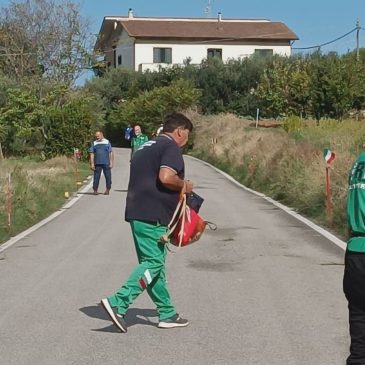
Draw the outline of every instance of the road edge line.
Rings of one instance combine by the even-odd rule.
[[[68,209],[74,205],[83,195],[83,193],[87,192],[91,188],[92,184],[92,178],[81,190],[76,192],[76,194],[57,211],[51,214],[51,215],[32,226],[0,245],[0,253],[4,252],[4,251],[12,246],[17,242],[35,231],[53,220],[63,213]]]
[[[183,155],[189,158],[200,162],[208,166],[225,177],[230,181],[239,187],[253,194],[262,198],[284,211],[288,214],[300,221],[308,226],[342,249],[342,250],[346,251],[347,244],[333,234],[296,212],[293,209],[286,206],[269,197],[264,194],[251,189],[235,180],[233,177],[209,163],[192,156],[188,155]]]

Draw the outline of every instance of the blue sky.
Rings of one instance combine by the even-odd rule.
[[[225,18],[262,18],[285,22],[300,38],[294,46],[303,47],[320,44],[332,40],[354,28],[356,20],[359,17],[360,23],[365,29],[365,0],[252,0],[212,0],[212,13],[215,17],[220,10]],[[91,19],[93,32],[98,33],[103,17],[109,15],[127,15],[128,9],[132,8],[137,16],[203,17],[206,0],[156,0],[131,0],[127,1],[119,0],[80,0],[84,14]],[[322,51],[336,51],[341,53],[354,48],[356,44],[354,33],[338,42],[329,46],[324,47]],[[365,48],[365,30],[360,33],[360,43]]]
[[[360,24],[365,28],[365,0],[250,0],[212,0],[212,13],[215,17],[220,10],[225,18],[262,18],[285,22],[301,39],[295,43],[295,47],[305,47],[320,44],[332,40],[354,28],[356,19],[360,19]],[[82,14],[90,19],[92,33],[98,33],[104,16],[127,15],[128,9],[132,8],[137,16],[204,17],[204,11],[207,0],[127,0],[75,0],[82,5]],[[342,53],[355,47],[355,33],[329,46],[324,47],[322,51],[336,51]],[[365,46],[365,30],[360,32],[360,45]],[[8,0],[0,0],[0,7],[6,6],[11,2]]]
[[[304,47],[318,45],[332,40],[346,33],[355,27],[357,18],[361,25],[365,28],[365,0],[242,0],[212,0],[212,15],[216,16],[221,11],[223,18],[263,18],[283,22],[299,36],[300,40],[295,42],[294,47]],[[205,17],[204,11],[207,4],[206,0],[132,0],[127,1],[119,0],[78,0],[82,5],[82,13],[91,19],[92,32],[98,33],[104,16],[111,16],[116,15],[123,16],[127,15],[128,9],[132,8],[136,16],[193,17]],[[337,42],[322,48],[324,52],[334,51],[344,53],[356,47],[355,33]],[[360,32],[360,45],[365,47],[365,29]],[[81,82],[92,76],[85,74]]]
[[[222,12],[223,18],[263,18],[283,22],[297,34],[300,40],[294,43],[294,47],[300,47],[315,46],[334,39],[346,33],[355,27],[356,19],[360,20],[360,25],[365,28],[365,0],[250,0],[212,0],[212,15],[216,16],[218,12]],[[127,16],[128,9],[132,8],[136,16],[193,17],[204,17],[204,11],[207,0],[155,0],[74,0],[81,4],[82,14],[90,19],[92,33],[98,33],[104,16]],[[347,37],[335,43],[321,48],[325,52],[333,51],[344,53],[356,47],[355,32]],[[365,47],[365,30],[361,30],[360,35],[360,46]],[[11,1],[0,0],[0,7],[7,6]]]

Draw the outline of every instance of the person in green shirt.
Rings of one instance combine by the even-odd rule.
[[[350,348],[350,354],[345,365],[365,364],[365,151],[358,156],[351,169],[348,180],[347,209],[347,217],[349,232],[349,238],[347,244],[347,249],[345,255],[345,265],[343,281],[343,287],[344,293],[348,302],[349,318],[349,329],[351,341]]]
[[[133,157],[133,155],[140,147],[141,146],[148,141],[148,139],[147,135],[143,134],[140,126],[139,125],[135,125],[134,128],[134,136],[131,141],[132,155]]]

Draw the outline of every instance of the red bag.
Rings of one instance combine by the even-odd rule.
[[[171,238],[171,243],[177,246],[185,246],[199,240],[205,229],[207,223],[192,209],[188,206],[186,204],[183,210],[183,216],[179,220],[176,229],[175,229]]]
[[[160,242],[165,243],[171,243],[174,245],[179,247],[188,245],[199,240],[205,229],[207,224],[209,224],[209,227],[214,230],[217,229],[215,225],[202,219],[197,212],[186,204],[186,194],[182,193],[179,202],[172,218],[168,226],[169,232],[168,230],[167,234],[161,237]]]

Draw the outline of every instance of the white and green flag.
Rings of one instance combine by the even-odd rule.
[[[335,157],[336,157],[334,152],[330,151],[332,150],[326,148],[325,150],[324,148],[324,157],[325,161],[329,164],[334,161]]]

